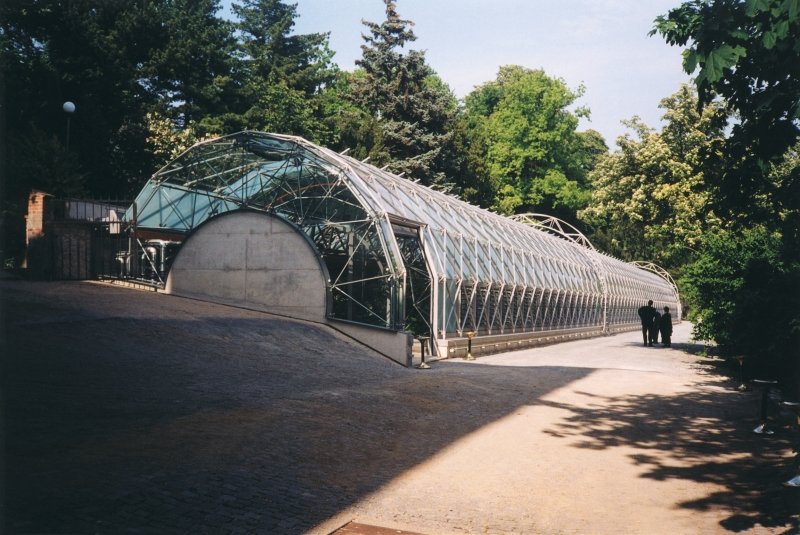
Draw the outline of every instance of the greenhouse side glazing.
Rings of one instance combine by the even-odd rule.
[[[667,276],[608,256],[563,232],[550,233],[536,221],[500,216],[349,157],[309,143],[301,138],[255,132],[243,132],[197,144],[152,176],[125,217],[139,228],[187,234],[214,215],[243,208],[258,210],[288,220],[308,236],[328,270],[329,318],[443,338],[466,336],[466,332],[489,335],[586,328],[608,331],[612,326],[637,324],[637,309],[651,298],[658,307],[669,306],[680,320],[680,305],[676,287]]]

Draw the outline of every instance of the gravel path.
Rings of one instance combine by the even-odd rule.
[[[431,370],[405,369],[326,328],[241,309],[90,283],[37,283],[1,281],[3,316],[3,533],[330,533],[350,520],[426,534],[485,533],[587,534],[790,533],[800,509],[800,492],[779,486],[791,473],[788,429],[769,439],[752,434],[758,403],[756,393],[738,393],[718,361],[691,355],[701,349],[688,342],[688,323],[677,326],[672,349],[640,347],[638,332],[480,358],[474,362],[455,360],[434,362]]]

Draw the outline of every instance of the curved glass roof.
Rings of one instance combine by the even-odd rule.
[[[676,288],[661,276],[511,218],[504,217],[297,137],[255,132],[242,132],[198,144],[154,174],[135,200],[136,226],[188,233],[213,215],[244,207],[269,212],[293,222],[313,240],[330,273],[329,289],[334,302],[329,317],[395,329],[409,328],[431,332],[437,337],[460,336],[466,331],[501,333],[591,326],[612,321],[637,323],[634,309],[650,299],[680,311]],[[607,311],[609,304],[625,310],[624,315]],[[134,207],[126,215],[130,221],[134,216]]]

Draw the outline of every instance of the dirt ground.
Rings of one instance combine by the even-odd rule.
[[[483,357],[472,363],[458,359],[434,362],[430,370],[406,369],[324,327],[230,307],[90,283],[37,283],[2,280],[3,484],[2,533],[331,533],[352,521],[423,534],[654,534],[797,533],[800,491],[780,485],[792,476],[789,415],[770,412],[777,433],[769,438],[751,433],[758,419],[758,391],[738,392],[735,374],[722,360],[701,356],[704,347],[689,341],[689,324],[677,325],[672,349],[643,347],[638,332]]]

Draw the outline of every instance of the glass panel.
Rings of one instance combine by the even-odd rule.
[[[333,306],[330,316],[335,318],[387,327],[391,327],[391,277],[389,268],[386,264],[382,246],[377,234],[375,222],[366,221],[346,224],[338,226],[343,233],[335,243],[339,248],[332,247],[322,253],[332,279],[331,288]]]
[[[411,235],[404,232],[395,234],[406,269],[405,316],[405,330],[418,335],[425,335],[430,336],[431,330],[430,319],[431,299],[431,280],[419,240],[415,232]]]

